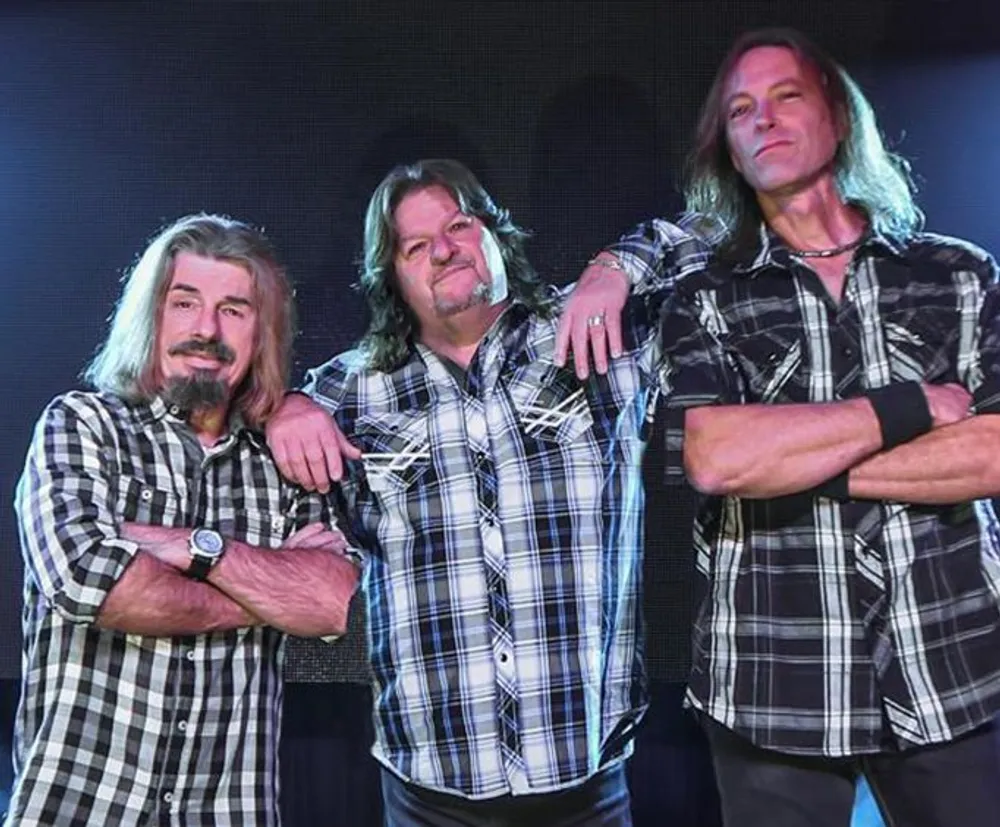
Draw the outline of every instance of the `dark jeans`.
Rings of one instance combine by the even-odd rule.
[[[620,764],[603,772],[577,787],[564,791],[537,795],[507,796],[481,801],[470,801],[462,798],[420,788],[402,781],[384,768],[381,775],[386,827],[533,827],[538,824],[547,827],[631,827],[630,802],[624,766]]]
[[[1000,823],[1000,742],[993,722],[947,744],[841,759],[792,756],[760,748],[712,720],[702,719],[712,751],[725,827],[849,827],[858,775],[866,776],[887,827],[994,827]]]

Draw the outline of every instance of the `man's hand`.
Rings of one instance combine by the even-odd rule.
[[[592,351],[595,370],[601,375],[608,371],[608,352],[615,359],[623,352],[621,325],[621,313],[629,294],[629,281],[621,265],[612,254],[604,252],[594,259],[582,273],[567,301],[558,327],[554,360],[558,366],[564,365],[571,345],[577,376],[583,381],[589,374],[589,351]]]
[[[334,553],[344,554],[348,546],[346,539],[340,531],[328,529],[323,523],[311,523],[289,536],[282,545],[282,548],[307,548],[324,549]]]
[[[278,467],[284,477],[310,491],[329,492],[331,482],[339,481],[343,477],[344,459],[359,459],[362,452],[350,443],[330,416],[323,408],[303,394],[295,393],[286,396],[280,408],[266,424],[267,443]]]
[[[120,525],[121,537],[140,545],[142,550],[169,565],[182,571],[187,569],[190,563],[189,541],[192,529],[183,527],[177,528],[126,522]]]
[[[933,428],[941,427],[959,422],[972,415],[971,408],[972,397],[964,387],[955,383],[936,385],[923,383],[922,386],[932,418]]]

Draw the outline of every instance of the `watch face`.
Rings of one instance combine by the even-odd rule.
[[[191,539],[193,544],[198,551],[206,555],[214,557],[221,554],[224,548],[224,540],[218,532],[210,529],[198,529],[193,534]]]

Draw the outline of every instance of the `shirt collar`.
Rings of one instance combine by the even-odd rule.
[[[168,405],[161,395],[156,395],[151,399],[136,406],[138,417],[143,424],[149,424],[166,419],[178,425],[188,426],[188,414],[176,405]],[[266,443],[263,434],[249,427],[239,411],[234,411],[230,415],[227,425],[227,435],[234,437],[234,441],[239,438],[245,437],[256,447],[260,449],[264,448]]]
[[[789,270],[793,264],[798,262],[792,255],[788,244],[763,221],[758,228],[758,242],[755,250],[741,261],[737,261],[732,267],[733,271],[754,277],[769,266],[777,266]],[[905,245],[898,241],[876,230],[870,230],[867,237],[857,249],[862,250],[880,250],[896,257],[901,257],[905,251]]]

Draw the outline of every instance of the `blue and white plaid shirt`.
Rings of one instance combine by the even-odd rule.
[[[576,784],[630,754],[631,731],[646,707],[639,594],[642,567],[643,497],[640,472],[644,423],[658,367],[657,325],[660,307],[675,278],[704,266],[704,249],[677,230],[675,263],[668,272],[636,284],[622,320],[627,354],[612,363],[609,373],[580,382],[571,369],[553,365],[556,323],[513,303],[490,330],[465,374],[418,344],[402,367],[388,374],[367,368],[364,353],[349,351],[310,373],[306,390],[329,410],[365,456],[344,484],[349,530],[368,556],[363,585],[374,683],[375,757],[400,777],[423,787],[476,799],[559,790]]]

